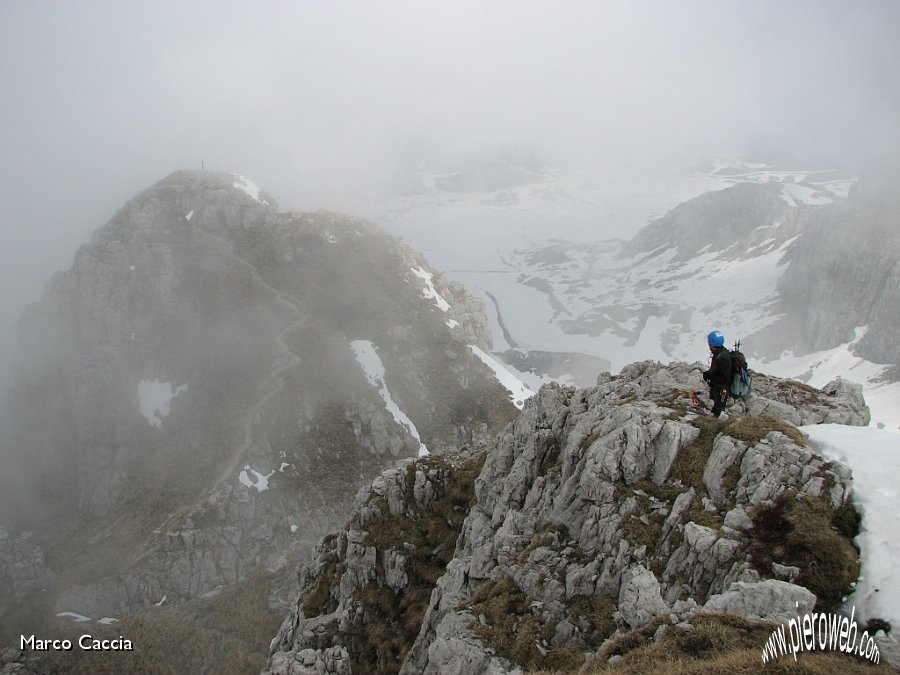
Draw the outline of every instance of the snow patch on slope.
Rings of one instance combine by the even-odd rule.
[[[55,615],[59,618],[66,619],[79,623],[88,622],[93,620],[89,617],[75,612],[64,611],[66,612],[60,612]]]
[[[792,377],[819,388],[839,376],[847,380],[863,384],[865,400],[871,411],[871,426],[882,427],[892,431],[900,431],[900,409],[896,403],[900,398],[900,383],[880,383],[879,381],[891,366],[884,364],[876,364],[857,356],[853,352],[857,344],[867,334],[868,326],[860,326],[855,329],[853,339],[834,348],[801,355],[786,351],[777,358],[759,361],[765,372],[782,377]]]
[[[900,473],[900,435],[876,429],[832,424],[799,427],[808,436],[813,446],[827,459],[836,460],[850,467],[853,474],[853,499],[862,516],[861,531],[856,540],[861,550],[861,575],[853,594],[846,599],[845,608],[855,607],[861,620],[881,618],[896,626],[900,623],[900,576],[896,572],[900,564],[900,540],[897,536],[897,520],[900,515],[900,493],[895,480]]]
[[[268,480],[275,472],[274,470],[268,474],[264,475],[253,469],[249,464],[244,466],[243,470],[239,474],[238,478],[240,483],[249,488],[255,488],[258,492],[262,492],[268,489]]]
[[[900,382],[877,382],[873,383],[863,383],[865,400],[870,409],[871,415],[871,426],[895,432],[900,432],[900,389]]]
[[[526,400],[536,393],[530,389],[517,377],[498,360],[493,357],[474,345],[469,345],[469,347],[476,356],[486,365],[492,370],[496,378],[510,393],[510,397],[513,403],[518,409],[522,409]]]
[[[244,192],[260,204],[269,205],[267,201],[260,199],[260,195],[261,189],[254,183],[245,177],[239,174],[232,174],[238,179],[234,182],[233,187]]]
[[[354,340],[350,344],[358,363],[362,368],[370,384],[376,389],[396,422],[407,429],[410,434],[419,444],[418,456],[425,456],[430,453],[421,439],[415,425],[411,420],[400,408],[392,397],[385,380],[386,371],[373,343],[367,340]]]
[[[433,284],[433,274],[420,266],[416,268],[411,268],[411,271],[418,277],[424,281],[426,286],[423,290],[423,296],[428,299],[433,299],[437,308],[444,312],[449,311],[450,307],[449,303],[438,293]]]
[[[141,380],[137,386],[140,414],[146,419],[148,423],[157,428],[161,428],[163,419],[169,415],[171,402],[176,395],[188,389],[188,385],[183,385],[173,388],[172,384],[155,380],[151,381]]]
[[[800,204],[807,205],[819,205],[833,203],[835,200],[835,193],[830,191],[823,191],[809,185],[802,185],[794,183],[784,183],[781,194],[781,198],[791,206],[796,206]]]

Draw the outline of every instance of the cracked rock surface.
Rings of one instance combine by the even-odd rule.
[[[727,423],[690,414],[676,389],[702,389],[697,365],[641,363],[626,367],[619,377],[599,376],[597,385],[583,390],[546,384],[487,449],[452,555],[434,584],[400,577],[398,559],[408,557],[415,543],[388,537],[374,525],[384,518],[423,521],[440,518],[429,496],[454,474],[452,468],[437,481],[414,462],[404,471],[387,473],[359,496],[348,528],[324,541],[312,563],[302,569],[300,596],[273,644],[269,667],[272,673],[291,672],[291,654],[346,646],[351,662],[372,672],[433,673],[508,672],[564,665],[575,670],[614,636],[661,618],[681,625],[698,611],[733,612],[753,619],[778,620],[789,607],[816,605],[815,593],[793,581],[795,568],[775,561],[762,571],[751,556],[757,510],[780,498],[828,511],[843,508],[851,495],[850,471],[811,453],[791,422],[867,422],[868,412],[857,389],[843,382],[817,391],[799,384],[767,377],[743,413],[733,409]],[[395,644],[390,659],[377,650],[356,656],[358,630],[380,635],[384,609],[414,593],[430,597],[412,638]]]

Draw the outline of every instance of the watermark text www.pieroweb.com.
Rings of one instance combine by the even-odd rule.
[[[762,654],[763,664],[773,661],[780,656],[791,654],[796,662],[798,653],[818,651],[836,651],[857,656],[868,660],[876,664],[880,663],[880,653],[873,637],[864,630],[861,634],[855,621],[855,606],[849,617],[831,613],[811,612],[791,619],[774,630],[764,647]]]

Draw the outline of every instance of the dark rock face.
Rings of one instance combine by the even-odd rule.
[[[779,284],[783,310],[796,321],[796,328],[805,348],[812,350],[829,348],[854,339],[854,327],[867,326],[868,330],[857,344],[856,354],[876,363],[900,364],[900,226],[900,202],[895,189],[884,186],[869,186],[861,181],[845,203],[818,210],[805,235],[788,254],[789,265]]]
[[[713,251],[725,251],[733,247],[741,252],[746,251],[745,241],[753,244],[752,235],[755,230],[764,230],[793,218],[789,215],[792,209],[781,197],[783,187],[781,183],[771,182],[761,184],[741,183],[727,189],[703,194],[682,204],[644,228],[623,246],[622,254],[628,256],[651,252],[661,248],[678,247],[678,260],[689,259],[707,246]],[[781,227],[779,236],[789,236],[788,228]]]
[[[850,471],[813,454],[792,424],[867,423],[868,414],[858,386],[837,382],[821,390],[757,374],[757,393],[725,423],[688,413],[679,389],[700,390],[700,365],[642,363],[628,365],[617,378],[602,374],[595,387],[576,389],[547,384],[484,452],[484,466],[473,482],[474,495],[444,573],[431,585],[417,570],[424,552],[437,560],[442,549],[424,533],[447,531],[453,504],[446,496],[460,492],[459,474],[473,470],[471,454],[444,457],[440,466],[411,461],[405,468],[390,470],[358,494],[349,524],[318,546],[312,563],[300,570],[300,594],[272,645],[268,672],[498,673],[542,670],[574,672],[616,636],[659,620],[675,624],[691,620],[698,609],[736,613],[752,619],[778,620],[815,606],[818,593],[834,590],[816,576],[816,564],[794,566],[796,561],[757,541],[755,517],[773,503],[817,513],[825,536],[834,536],[829,518],[849,504]],[[422,596],[431,597],[426,610],[414,626],[398,627],[397,609]],[[837,586],[854,580],[856,552],[846,539],[829,540],[827,556],[843,546],[849,566]]]
[[[17,383],[11,397],[11,437],[2,479],[3,513],[15,531],[30,530],[62,584],[57,609],[93,616],[120,616],[165,599],[168,606],[236,582],[256,567],[279,568],[308,549],[345,514],[354,492],[394,461],[419,454],[422,444],[435,454],[458,447],[457,437],[478,438],[500,428],[515,413],[507,394],[467,345],[490,346],[483,308],[460,287],[444,282],[414,251],[362,221],[330,213],[286,214],[241,176],[209,172],[177,172],[130,201],[78,251],[72,269],[56,275],[22,321]],[[365,345],[367,364],[354,345]]]

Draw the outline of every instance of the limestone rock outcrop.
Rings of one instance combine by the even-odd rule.
[[[680,624],[699,611],[730,611],[757,619],[777,619],[794,602],[812,606],[817,600],[806,570],[793,567],[789,558],[763,559],[759,537],[765,536],[759,515],[810,507],[825,515],[848,507],[851,490],[849,470],[824,460],[805,447],[802,435],[786,420],[864,422],[868,415],[856,389],[836,385],[815,395],[801,384],[765,378],[749,410],[763,409],[762,416],[733,408],[727,423],[690,413],[679,390],[701,388],[699,365],[640,363],[626,367],[619,376],[601,375],[595,387],[579,389],[546,384],[485,452],[484,465],[474,482],[474,496],[444,571],[432,586],[409,583],[407,559],[418,550],[412,540],[384,535],[385,528],[397,533],[412,513],[412,522],[442,522],[443,508],[427,495],[440,493],[454,474],[452,467],[436,481],[427,468],[412,462],[405,470],[386,473],[358,497],[354,513],[344,530],[328,538],[300,574],[301,594],[272,646],[270,673],[298,673],[298,654],[346,647],[351,660],[371,671],[413,673],[495,673],[544,668],[574,670],[615,635],[661,620]],[[414,589],[417,596],[430,592],[430,600],[412,639],[393,641],[390,656],[359,636],[382,636],[393,627],[390,608],[402,606]]]

